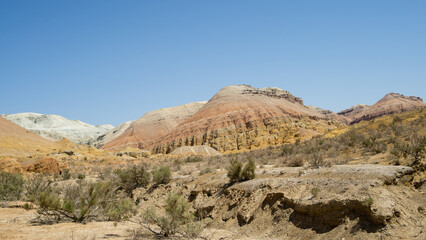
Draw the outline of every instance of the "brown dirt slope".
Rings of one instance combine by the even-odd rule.
[[[426,107],[426,105],[421,98],[412,96],[408,97],[397,93],[389,93],[380,100],[375,104],[371,106],[363,105],[358,105],[343,111],[342,111],[337,114],[344,116],[349,119],[349,123],[352,124],[357,123],[364,120],[370,120],[382,116],[391,114],[404,112],[418,108]]]
[[[208,145],[222,152],[229,152],[256,148],[264,146],[293,142],[299,137],[298,130],[303,128],[322,133],[339,125],[336,121],[322,114],[303,105],[303,101],[286,91],[276,88],[269,88],[259,89],[245,85],[237,85],[223,88],[201,109],[166,135],[162,137],[152,145],[153,151],[159,153],[168,153],[181,146]]]
[[[196,102],[179,106],[152,111],[145,114],[129,126],[124,133],[106,144],[101,148],[108,150],[120,150],[127,147],[133,147],[143,149],[145,149],[147,145],[150,145],[152,141],[165,134],[177,126],[177,125],[191,116],[203,106],[206,102]]]
[[[54,148],[55,143],[49,140],[43,138],[38,135],[15,124],[1,117],[0,118],[0,154],[5,155],[23,155],[31,153],[40,152],[45,151],[49,149]]]

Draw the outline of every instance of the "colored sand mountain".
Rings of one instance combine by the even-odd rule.
[[[102,148],[108,150],[120,150],[128,147],[132,147],[142,149],[146,149],[152,145],[153,141],[162,136],[173,129],[179,124],[187,119],[204,106],[205,102],[196,102],[179,106],[152,111],[145,114],[140,118],[132,123],[122,134],[113,140],[105,144]]]
[[[148,147],[155,153],[170,153],[175,149],[182,146],[207,145],[212,147],[220,152],[226,152],[252,149],[266,146],[293,142],[311,137],[318,134],[324,133],[342,124],[326,116],[303,105],[302,99],[294,96],[288,92],[277,88],[269,88],[259,89],[245,85],[237,85],[223,88],[204,106],[192,116]]]
[[[123,134],[127,128],[132,125],[134,121],[127,121],[114,128],[110,130],[104,134],[98,137],[95,141],[90,143],[90,145],[92,145],[98,148],[100,148],[106,144],[107,143],[113,140]]]
[[[96,126],[85,123],[78,120],[70,120],[58,115],[47,115],[35,113],[19,113],[17,114],[7,114],[1,115],[5,118],[24,128],[33,132],[47,139],[55,141],[66,138],[77,144],[87,144],[114,127],[111,125],[102,125]]]
[[[342,111],[337,114],[343,116],[344,116],[348,119],[348,123],[351,124],[357,123],[366,120],[370,120],[382,116],[391,114],[404,112],[418,108],[426,107],[426,103],[423,102],[421,98],[412,96],[408,97],[397,93],[389,93],[380,100],[375,104],[371,106],[361,104]]]
[[[55,143],[40,136],[28,130],[21,127],[2,117],[0,117],[0,153],[4,155],[22,155],[34,153],[42,151],[53,148],[55,145]]]

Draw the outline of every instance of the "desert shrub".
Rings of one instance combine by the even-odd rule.
[[[371,197],[366,198],[363,202],[363,205],[370,207],[371,207],[374,201]]]
[[[78,179],[83,180],[85,177],[85,175],[83,174],[78,174],[77,177]]]
[[[190,156],[186,158],[184,162],[187,163],[196,162],[200,162],[204,159],[200,156]]]
[[[63,194],[61,195],[50,189],[40,193],[37,195],[36,202],[39,206],[37,212],[43,221],[52,222],[57,222],[66,219],[75,222],[84,222],[92,219],[111,220],[119,221],[120,220],[126,219],[135,213],[135,209],[131,200],[121,199],[117,196],[115,186],[110,182],[89,183],[81,182],[78,184],[66,186],[63,190]]]
[[[290,167],[299,167],[303,166],[303,158],[299,153],[298,155],[292,156],[287,158],[287,160],[286,165]]]
[[[241,181],[245,181],[250,180],[255,178],[255,172],[256,166],[254,160],[250,158],[246,164],[244,166],[240,174],[240,176],[239,180]]]
[[[320,190],[318,190],[320,189],[315,187],[311,189],[311,194],[314,196],[312,197],[317,197],[318,194]]]
[[[189,211],[189,204],[184,198],[177,194],[173,193],[169,193],[166,199],[166,204],[164,208],[165,212],[165,215],[159,216],[154,208],[150,208],[146,210],[142,216],[141,224],[146,228],[153,232],[161,235],[166,237],[170,237],[178,234],[185,237],[194,237],[200,234],[202,230],[205,225],[205,221],[196,222],[193,215]],[[160,227],[160,233],[156,231],[149,226],[153,224]]]
[[[21,195],[24,189],[24,180],[22,175],[21,174],[17,174],[5,172],[1,172],[0,175],[0,200],[7,201],[16,200],[20,199]]]
[[[320,167],[324,165],[324,158],[322,154],[320,153],[316,153],[312,155],[310,159],[310,163],[312,167],[316,168]]]
[[[151,176],[144,165],[140,165],[139,166],[135,166],[122,170],[124,169],[117,169],[114,173],[118,176],[119,180],[119,184],[124,190],[128,195],[132,196],[132,193],[134,189],[141,187],[146,187],[150,182]]]
[[[104,167],[106,168],[102,168],[99,172],[98,177],[102,180],[107,180],[111,179],[114,174],[113,173],[113,169],[110,167]]]
[[[241,162],[236,159],[231,159],[230,164],[227,175],[230,179],[231,182],[236,182],[240,180],[240,174],[243,166]]]
[[[68,180],[72,177],[71,176],[69,169],[64,169],[63,173],[62,174],[62,179],[64,180]]]
[[[281,156],[288,156],[292,154],[293,154],[294,150],[294,147],[292,145],[286,144],[287,145],[283,145],[281,149]]]
[[[206,168],[200,171],[200,175],[203,175],[211,172],[211,169],[210,168]]]
[[[159,169],[154,169],[153,174],[153,180],[157,185],[162,184],[168,184],[171,180],[171,172],[169,168],[170,167],[161,166],[163,167],[157,168]]]
[[[255,172],[256,166],[254,160],[250,157],[248,161],[244,166],[244,168],[242,163],[236,159],[231,159],[230,166],[229,166],[227,175],[230,179],[230,182],[247,181],[255,178]]]
[[[34,175],[28,179],[27,180],[25,184],[26,196],[27,200],[31,202],[33,202],[36,200],[37,196],[40,192],[44,192],[50,189],[52,182],[47,175],[41,174],[36,174],[38,175]]]

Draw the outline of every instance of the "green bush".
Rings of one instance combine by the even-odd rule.
[[[0,200],[6,201],[19,200],[24,189],[24,180],[22,175],[21,174],[17,174],[5,172],[1,172],[0,175]]]
[[[239,181],[245,181],[250,180],[255,178],[255,172],[256,166],[254,160],[250,158],[248,162],[245,165],[241,172]]]
[[[205,225],[206,225],[207,221],[203,221],[195,222],[194,217],[189,211],[189,204],[184,198],[177,194],[169,193],[166,200],[165,211],[165,215],[161,216],[157,215],[155,208],[150,208],[146,210],[142,216],[142,224],[145,224],[144,227],[149,229],[153,232],[157,232],[149,226],[153,224],[161,228],[159,233],[157,233],[166,237],[170,237],[178,233],[186,237],[195,237],[200,234]]]
[[[202,170],[201,170],[199,174],[202,175],[206,174],[211,172],[211,169],[210,168],[206,168]]]
[[[241,162],[236,159],[231,159],[230,166],[229,166],[227,175],[230,179],[231,182],[236,182],[240,180],[240,174],[243,166]]]
[[[124,170],[118,168],[115,172],[119,179],[119,183],[120,187],[122,187],[128,195],[132,196],[132,193],[134,189],[141,187],[145,187],[150,183],[151,177],[150,173],[147,171],[145,166],[143,165],[138,165],[140,166],[136,166],[130,167]]]
[[[311,194],[314,196],[312,197],[317,197],[318,194],[320,190],[318,190],[320,189],[315,187],[311,189]]]
[[[81,180],[85,179],[85,175],[83,174],[79,174],[78,173],[77,178]]]
[[[369,198],[366,198],[363,202],[364,205],[370,207],[371,207],[374,201],[373,200],[371,197],[367,197]]]
[[[51,188],[37,195],[36,202],[39,206],[37,212],[43,221],[52,222],[57,222],[66,219],[76,222],[84,222],[91,219],[108,220],[113,220],[117,221],[126,219],[135,213],[135,209],[131,200],[122,199],[118,197],[115,191],[116,187],[110,182],[88,183],[82,181],[75,185],[68,185],[63,190],[63,194],[59,194],[54,191]]]
[[[62,172],[62,176],[63,180],[69,180],[71,177],[71,173],[70,175],[69,169],[64,169],[63,174]]]
[[[232,159],[229,166],[227,175],[230,179],[230,182],[247,181],[255,178],[255,171],[256,167],[255,163],[253,159],[249,158],[249,160],[244,166],[244,168],[242,163],[236,159]]]
[[[200,162],[204,159],[200,156],[190,156],[186,158],[184,162],[187,163],[196,162]]]
[[[153,173],[153,180],[157,185],[162,184],[167,184],[170,182],[171,178],[171,172],[169,168],[170,167],[161,167],[159,168],[154,170]]]
[[[36,174],[38,175],[34,175],[28,179],[27,180],[25,185],[26,193],[26,197],[28,201],[33,202],[36,200],[37,196],[40,192],[44,192],[50,189],[52,182],[47,175],[41,174]]]

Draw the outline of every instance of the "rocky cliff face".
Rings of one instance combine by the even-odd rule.
[[[261,147],[265,146],[293,142],[304,137],[299,134],[300,128],[322,133],[334,128],[340,124],[336,121],[328,118],[323,114],[312,110],[303,105],[303,101],[286,91],[275,88],[258,89],[245,85],[238,85],[225,87],[209,100],[207,104],[192,116],[168,133],[149,146],[155,153],[169,153],[180,146],[208,145],[222,152],[228,152]]]
[[[3,117],[20,126],[37,134],[47,139],[55,141],[66,138],[77,144],[87,144],[114,127],[111,125],[102,125],[96,126],[85,123],[78,120],[70,120],[58,115],[47,115],[35,113],[20,113],[16,114],[4,114]]]
[[[105,144],[102,148],[108,150],[119,150],[128,147],[133,147],[143,149],[147,149],[151,146],[153,141],[169,132],[179,124],[187,119],[200,109],[207,102],[196,102],[174,107],[161,109],[146,113],[140,118],[132,123],[120,136]]]
[[[408,111],[418,108],[426,107],[426,105],[421,98],[412,96],[408,97],[401,94],[395,93],[389,93],[380,100],[375,104],[371,106],[361,104],[342,111],[338,113],[338,115],[345,116],[348,120],[350,125],[364,120],[370,120],[381,116],[386,115]]]

